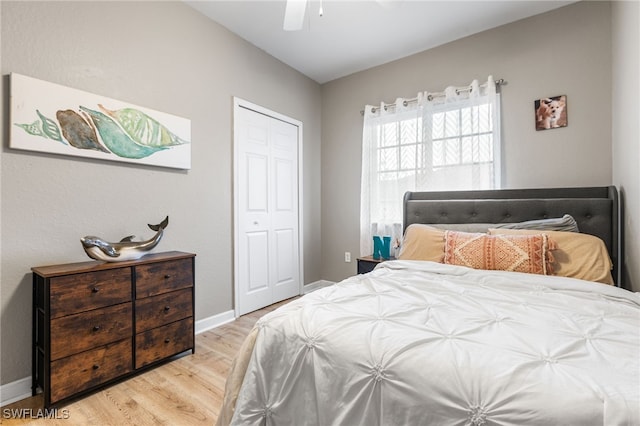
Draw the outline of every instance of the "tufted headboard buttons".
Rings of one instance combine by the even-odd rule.
[[[621,275],[623,258],[620,227],[621,222],[617,188],[613,186],[600,187],[555,188],[531,189],[514,189],[467,191],[409,192],[404,196],[403,230],[412,223],[436,224],[487,223],[514,223],[530,220],[554,218],[569,214],[576,220],[580,232],[597,236],[605,242],[614,266],[612,273],[614,280],[618,286],[622,287]]]

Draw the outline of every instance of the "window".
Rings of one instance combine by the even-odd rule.
[[[500,174],[499,97],[487,82],[488,90],[482,90],[477,83],[465,88],[449,88],[443,94],[420,95],[410,102],[399,99],[394,106],[367,107],[363,132],[363,159],[361,205],[361,255],[371,254],[372,235],[391,235],[397,243],[401,237],[402,201],[405,191],[467,190],[472,189],[492,189],[500,186]]]
[[[433,167],[469,164],[491,163],[493,159],[493,126],[491,104],[482,104],[476,106],[436,113],[432,117]]]

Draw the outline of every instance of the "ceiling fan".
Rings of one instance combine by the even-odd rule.
[[[285,13],[283,27],[284,31],[296,31],[301,30],[303,26],[305,13],[307,4],[307,0],[287,0],[286,3]],[[320,8],[320,13],[322,16],[322,5]]]
[[[307,5],[311,0],[286,0],[286,4],[283,28],[286,31],[297,31],[302,29],[304,24],[304,19]],[[402,0],[372,0],[376,3],[387,9],[397,6]],[[323,0],[319,0],[319,15],[323,17]]]

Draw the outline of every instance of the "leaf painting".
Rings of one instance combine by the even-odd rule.
[[[119,120],[120,125],[112,118],[99,111],[80,106],[80,110],[88,116],[87,120],[73,110],[60,110],[55,113],[62,129],[62,133],[71,146],[80,149],[90,149],[115,154],[120,157],[132,159],[141,159],[172,146],[188,143],[175,135],[159,123],[140,111],[129,108],[118,111],[110,111],[99,104],[100,108]],[[53,120],[46,117],[36,110],[40,120],[30,124],[15,123],[18,127],[22,128],[30,134],[49,138],[65,143],[62,139],[58,125]],[[93,124],[107,148],[101,145],[94,129],[89,123]]]
[[[58,141],[62,141],[59,129],[57,125],[53,120],[49,118],[44,116],[38,109],[36,112],[42,122],[42,129],[44,134],[49,138]]]
[[[23,129],[28,133],[32,135],[39,136],[55,140],[64,144],[67,144],[62,139],[57,124],[53,120],[48,118],[41,114],[39,110],[35,110],[39,118],[39,119],[30,124],[23,124],[15,123],[15,125]]]
[[[83,116],[72,110],[59,111],[55,114],[60,125],[64,138],[74,147],[80,149],[87,149],[110,153],[110,151],[100,144],[95,130]]]
[[[127,158],[136,159],[144,158],[160,150],[166,149],[166,147],[152,147],[141,145],[132,140],[126,132],[118,126],[116,122],[102,112],[93,110],[82,106],[79,108],[90,115],[103,141],[109,150],[118,156]]]
[[[171,132],[157,121],[140,111],[132,108],[126,108],[114,111],[110,110],[99,104],[99,108],[106,114],[115,120],[122,128],[136,143],[147,146],[170,146],[188,143]]]
[[[138,107],[105,97],[12,73],[11,78],[11,121],[10,148],[104,159],[108,159],[184,169],[189,169],[191,164],[190,133],[190,120],[146,108]]]
[[[27,132],[28,134],[36,136],[41,136],[46,137],[42,129],[42,124],[40,120],[37,120],[30,124],[27,124],[13,123],[17,126],[21,128]]]

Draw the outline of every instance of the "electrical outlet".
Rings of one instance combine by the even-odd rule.
[[[345,252],[344,259],[346,263],[350,263],[351,261],[351,253],[349,252]]]

